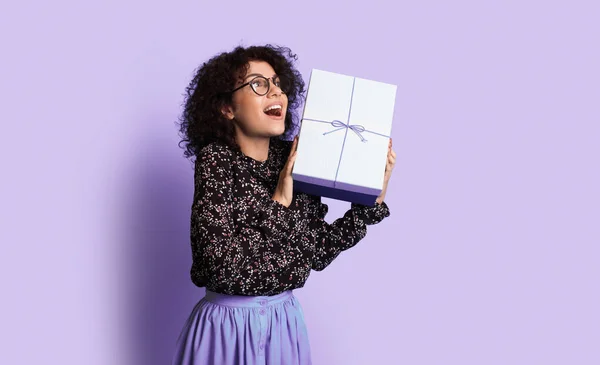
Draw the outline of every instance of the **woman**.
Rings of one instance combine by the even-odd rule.
[[[353,204],[343,217],[330,224],[324,221],[328,208],[319,197],[293,191],[292,170],[296,156],[297,137],[292,143],[288,141],[297,130],[298,122],[297,110],[306,87],[294,65],[295,57],[288,48],[268,46],[241,48],[214,57],[200,67],[187,89],[187,97],[180,125],[186,157],[195,159],[195,189],[191,213],[192,279],[195,285],[206,288],[206,294],[194,308],[179,337],[173,364],[311,364],[310,348],[302,310],[292,291],[303,286],[311,270],[323,270],[343,251],[353,246],[366,235],[367,226],[378,223],[390,214],[384,199],[396,156],[390,145],[383,192],[372,207]]]

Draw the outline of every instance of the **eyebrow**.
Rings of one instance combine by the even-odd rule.
[[[253,74],[246,75],[243,80],[245,80],[250,77],[255,76],[260,76],[267,77],[263,75],[258,73],[251,73]],[[272,75],[275,76],[277,76],[277,74]]]

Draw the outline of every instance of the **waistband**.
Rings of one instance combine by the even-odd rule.
[[[255,308],[266,307],[282,303],[293,296],[293,291],[289,290],[273,296],[253,296],[231,295],[217,293],[207,290],[204,299],[212,303],[222,305],[233,307],[238,307]]]

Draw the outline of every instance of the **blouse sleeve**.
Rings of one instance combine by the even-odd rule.
[[[210,286],[226,293],[245,293],[251,288],[266,291],[273,290],[283,282],[289,282],[291,267],[302,264],[309,266],[312,253],[307,257],[306,253],[291,247],[284,249],[278,245],[269,245],[264,242],[251,242],[236,229],[232,188],[233,182],[227,158],[214,151],[210,151],[199,156],[196,161],[194,201],[192,206],[191,225],[191,238],[193,262],[191,271],[192,281],[199,286]],[[272,199],[256,199],[257,203],[251,210],[255,215],[249,219],[257,221],[257,227],[266,241],[282,238],[291,234],[293,223],[293,216],[289,209]],[[258,250],[248,248],[261,244]]]
[[[313,217],[309,224],[309,231],[314,235],[315,245],[315,253],[312,262],[312,269],[320,271],[329,265],[341,252],[350,248],[357,244],[360,240],[366,236],[368,225],[373,225],[378,223],[390,215],[389,209],[386,203],[376,204],[372,207],[358,204],[351,204],[351,208],[340,218],[329,224],[324,219],[328,211],[328,206],[321,202],[321,197],[315,196],[311,196],[312,211]]]

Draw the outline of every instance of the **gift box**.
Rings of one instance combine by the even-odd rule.
[[[372,206],[382,191],[387,157],[389,140],[391,133],[397,85],[389,84],[336,73],[313,69],[310,76],[299,136],[296,161],[292,173],[296,190],[310,194]]]

